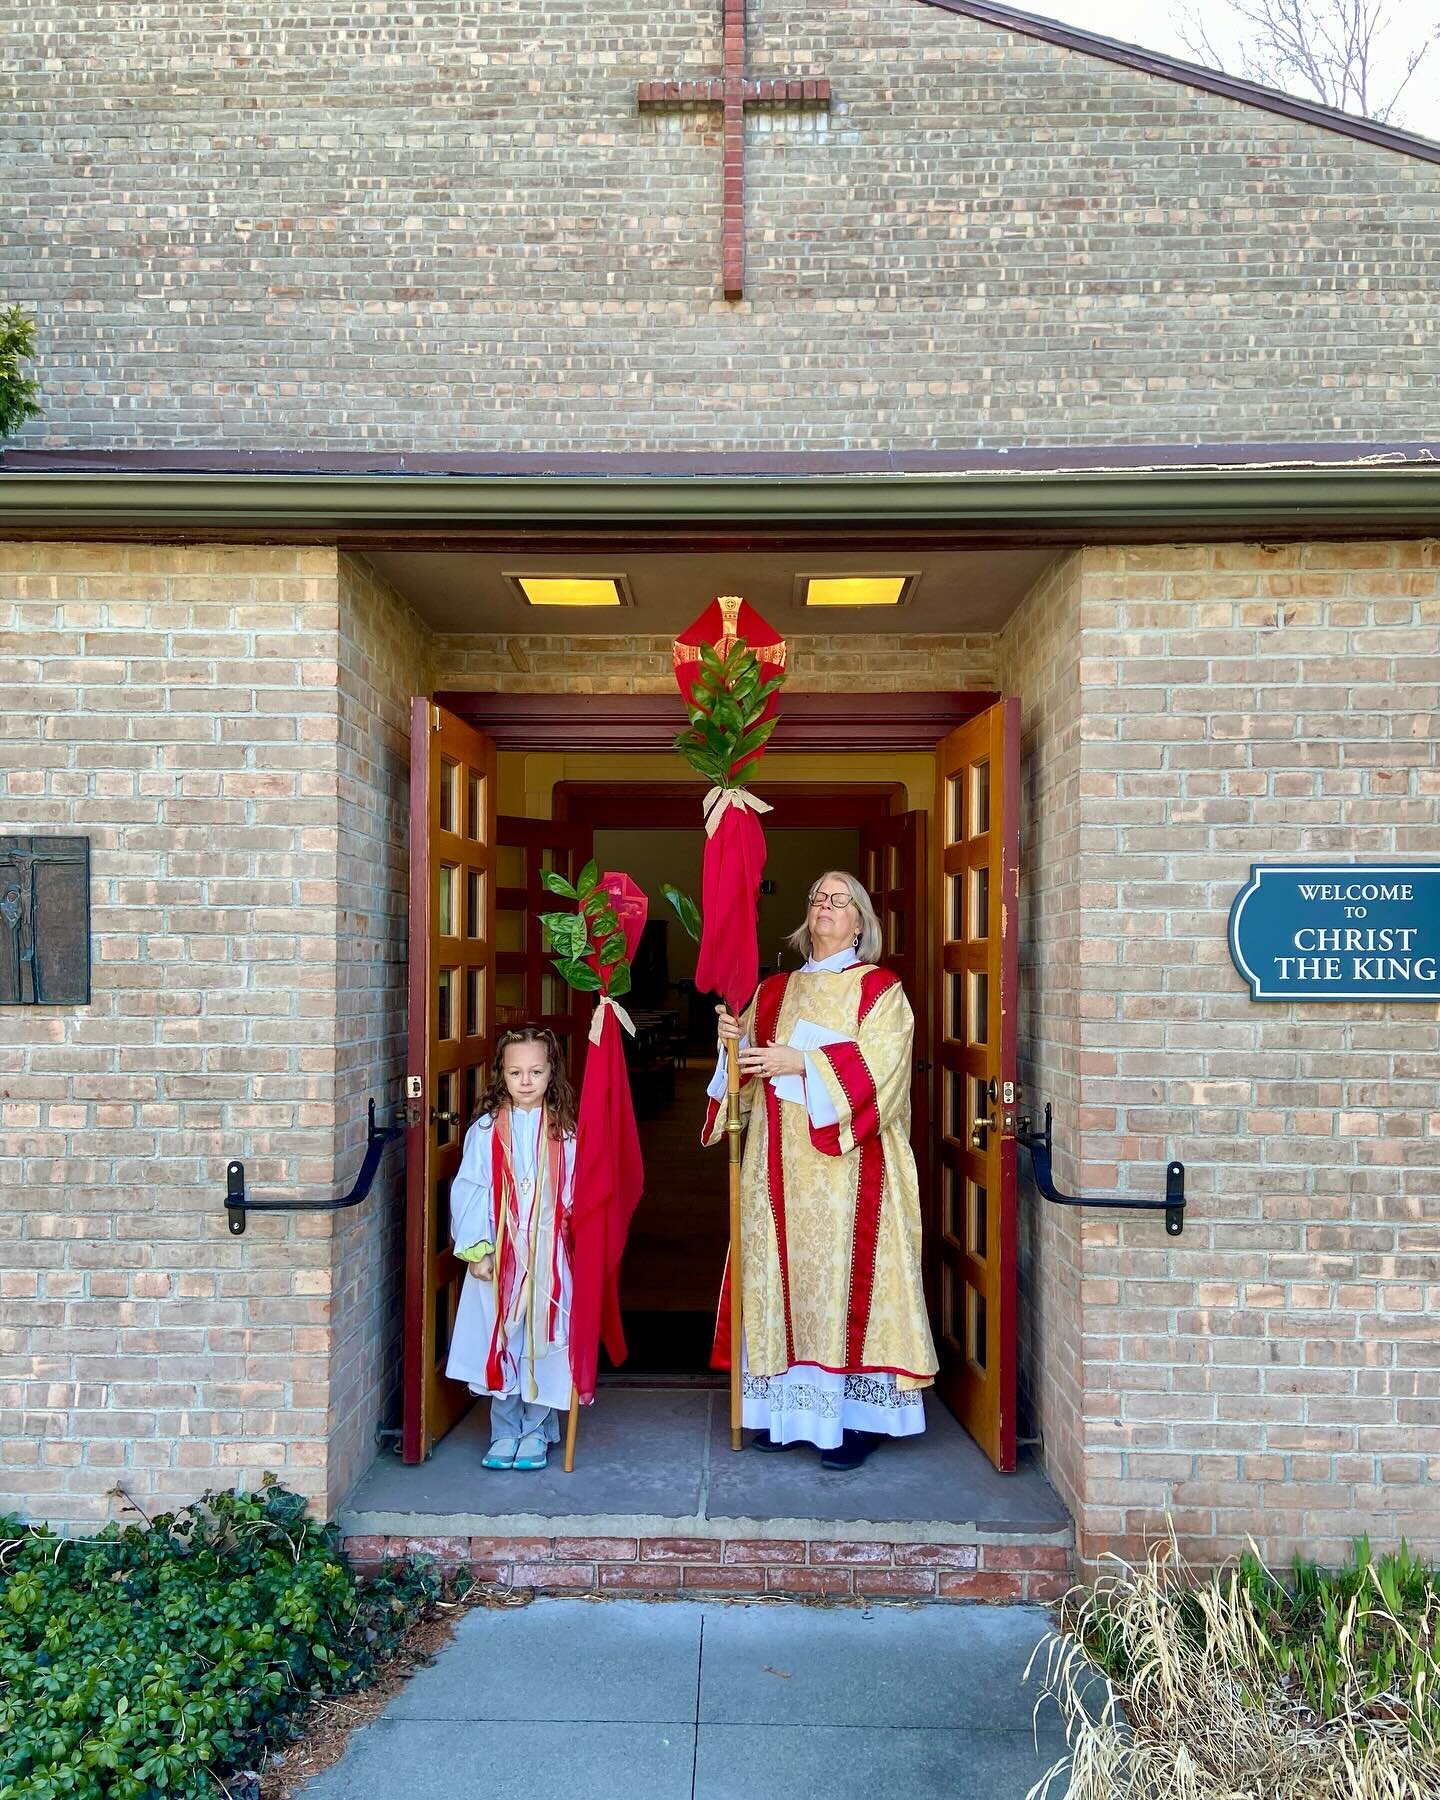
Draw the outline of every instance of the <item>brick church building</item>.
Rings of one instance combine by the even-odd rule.
[[[274,1471],[358,1541],[427,1536],[531,1585],[1041,1596],[1107,1549],[1133,1550],[1171,1521],[1190,1552],[1339,1555],[1352,1533],[1440,1552],[1440,981],[1440,331],[1440,145],[980,0],[434,0],[427,8],[149,4],[121,17],[87,5],[13,6],[3,132],[13,209],[0,297],[37,317],[44,412],[0,456],[0,1506],[81,1529]],[[670,639],[716,594],[744,594],[789,640],[792,675],[760,790],[774,805],[766,964],[818,871],[853,866],[873,890],[917,1016],[913,1135],[928,1198],[927,1278],[942,1361],[924,1463],[873,1458],[858,1502],[725,1455],[698,1345],[725,1244],[691,1095],[714,1050],[676,932],[657,934],[644,1084],[648,1184],[626,1274],[636,1368],[602,1387],[573,1476],[485,1488],[462,1393],[442,1377],[456,1285],[444,1193],[497,1021],[540,1015],[584,1041],[539,943],[540,872],[595,854],[648,887],[698,853],[698,795],[675,755]],[[357,1179],[370,1105],[405,1128],[361,1205],[321,1211]]]

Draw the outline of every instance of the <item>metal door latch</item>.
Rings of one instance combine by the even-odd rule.
[[[1028,1116],[1020,1118],[1015,1140],[1030,1152],[1035,1187],[1046,1200],[1061,1205],[1164,1212],[1166,1234],[1177,1237],[1183,1233],[1186,1201],[1183,1163],[1174,1160],[1167,1165],[1165,1199],[1147,1199],[1118,1196],[1082,1196],[1065,1194],[1055,1186],[1052,1173],[1053,1107],[1046,1102],[1043,1131],[1034,1131]]]

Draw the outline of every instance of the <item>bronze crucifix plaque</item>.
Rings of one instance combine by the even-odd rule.
[[[41,1005],[86,1005],[90,1000],[89,838],[0,835],[0,1004]]]

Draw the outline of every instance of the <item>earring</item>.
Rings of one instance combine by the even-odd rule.
[[[853,941],[852,947],[858,949],[860,945],[862,934],[857,933]]]

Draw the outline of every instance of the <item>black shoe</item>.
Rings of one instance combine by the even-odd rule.
[[[802,1447],[801,1441],[777,1442],[771,1439],[767,1433],[761,1432],[752,1437],[749,1448],[766,1453],[776,1453],[785,1452]]]
[[[880,1434],[845,1430],[840,1446],[822,1451],[821,1466],[829,1470],[849,1471],[860,1467],[880,1442]]]

